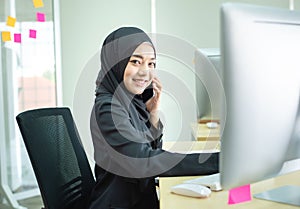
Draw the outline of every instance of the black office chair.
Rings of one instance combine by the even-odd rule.
[[[85,209],[87,206],[89,195],[95,182],[88,160],[82,145],[72,116],[69,108],[64,107],[60,108],[45,108],[26,111],[19,114],[16,118],[19,127],[34,171],[39,187],[44,205],[46,209]]]

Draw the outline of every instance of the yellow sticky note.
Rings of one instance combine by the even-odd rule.
[[[43,7],[44,6],[43,1],[44,0],[33,0],[34,7],[36,8]]]
[[[14,18],[10,16],[8,16],[7,19],[6,25],[9,26],[14,27],[16,22],[16,18]]]
[[[3,42],[10,41],[11,41],[11,35],[9,31],[2,31],[2,40]]]

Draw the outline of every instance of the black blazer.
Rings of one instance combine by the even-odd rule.
[[[139,139],[131,125],[130,116],[121,104],[114,103],[115,113],[111,113],[110,99],[105,100],[105,98],[96,102],[93,109],[91,117],[91,132],[94,144],[96,167],[95,165],[96,184],[91,194],[89,209],[107,209],[111,208],[120,209],[159,209],[159,204],[154,179],[158,176],[176,176],[199,175],[206,175],[219,172],[219,153],[186,154],[172,153],[162,149],[162,124],[157,131],[147,124],[146,125],[149,129],[153,138],[140,142],[134,141]],[[124,160],[113,154],[111,150],[119,152],[125,155],[135,156],[131,159],[144,159],[143,164],[137,160],[137,164]],[[121,123],[121,128],[127,133],[126,137],[115,127],[116,121]],[[112,114],[114,114],[114,120],[110,119]],[[126,172],[133,175],[122,175]],[[139,172],[139,176],[134,175]],[[119,173],[114,171],[121,171]]]

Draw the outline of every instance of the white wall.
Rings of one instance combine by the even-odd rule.
[[[72,106],[74,90],[80,74],[85,65],[88,61],[100,47],[105,37],[116,28],[123,25],[134,25],[142,28],[148,32],[150,29],[150,1],[146,0],[132,0],[128,1],[118,0],[112,0],[108,1],[100,0],[91,0],[87,1],[75,0],[65,0],[60,2],[61,30],[62,58],[62,62],[63,96],[63,102],[65,105]]]
[[[189,140],[191,135],[191,131],[190,127],[182,127],[187,124],[192,123],[196,120],[196,113],[197,109],[195,95],[195,77],[193,60],[194,58],[194,49],[199,48],[219,48],[220,44],[220,17],[219,12],[221,4],[229,1],[221,0],[190,0],[186,1],[178,0],[156,0],[157,25],[157,33],[173,36],[165,40],[171,46],[167,52],[169,56],[158,56],[158,69],[170,75],[170,77],[162,80],[166,91],[171,85],[179,85],[187,88],[189,95],[184,92],[180,91],[167,92],[163,95],[161,108],[164,113],[166,122],[166,127],[164,140]],[[232,2],[239,2],[263,5],[271,5],[277,7],[288,8],[290,2],[286,0],[241,0]],[[181,79],[177,82],[172,80],[172,75]],[[188,115],[194,115],[194,118],[190,117],[184,118]],[[170,41],[173,37],[177,38],[172,41]],[[180,99],[173,98],[177,95]]]

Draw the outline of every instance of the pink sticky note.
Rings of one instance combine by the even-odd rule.
[[[36,30],[30,29],[29,32],[29,37],[32,38],[36,38]]]
[[[36,14],[36,18],[38,22],[45,22],[45,14],[40,12],[37,12]]]
[[[21,43],[21,34],[14,34],[14,42],[19,43]]]
[[[245,185],[240,187],[234,188],[230,190],[229,191],[228,203],[229,205],[234,204],[240,203],[248,201],[251,201],[252,198],[251,197],[250,185]]]

